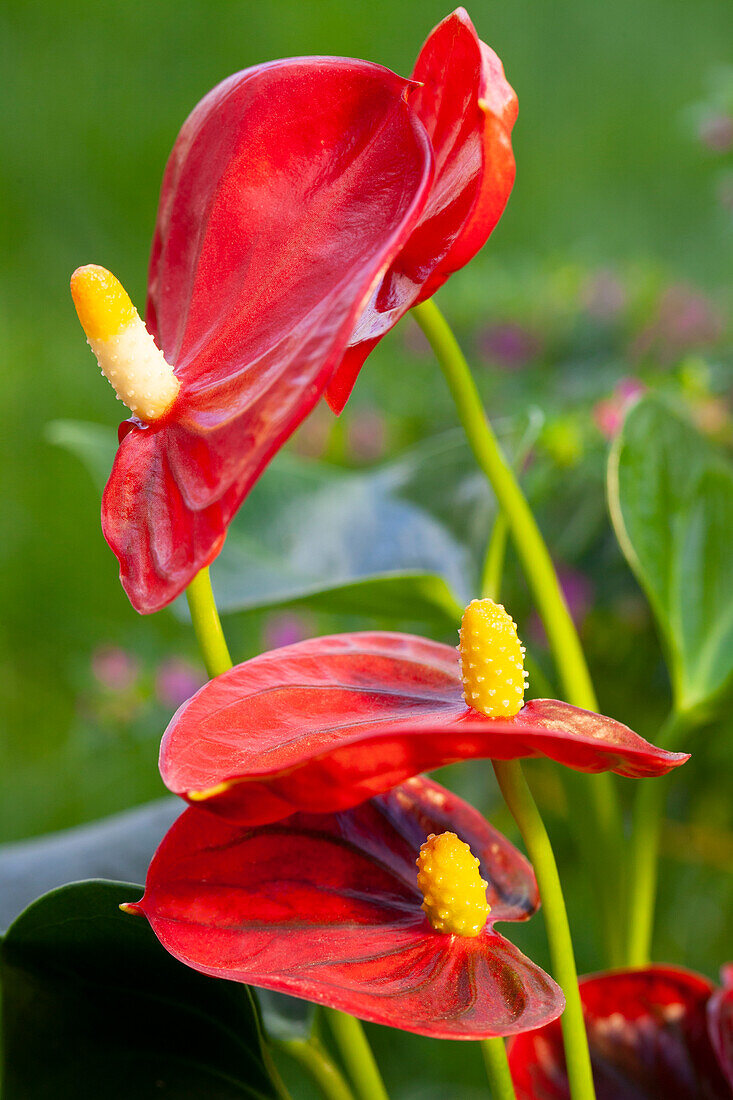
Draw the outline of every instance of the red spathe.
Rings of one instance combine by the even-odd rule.
[[[503,213],[515,179],[515,163],[511,145],[511,132],[517,116],[517,97],[506,80],[500,59],[485,43],[481,42],[465,9],[459,8],[434,29],[421,50],[412,75],[418,86],[411,89],[408,98],[428,133],[435,161],[435,174],[428,201],[414,229],[374,291],[369,304],[361,316],[342,363],[325,393],[334,412],[342,411],[361,368],[370,351],[413,305],[431,296],[451,274],[465,265],[483,246]]]
[[[580,989],[588,1035],[597,1100],[729,1100],[733,1093],[733,1014],[722,1007],[731,990],[716,991],[707,978],[683,969],[660,965],[637,970],[611,972],[581,979]],[[518,1100],[570,1100],[560,1028],[553,1023],[539,1030],[513,1039],[509,1053],[510,1066]]]
[[[456,649],[409,634],[365,632],[315,638],[267,653],[241,664],[206,684],[172,719],[162,741],[160,759],[161,776],[172,791],[184,797],[229,783],[206,799],[207,808],[246,825],[274,821],[298,811],[329,812],[346,809],[421,772],[464,759],[481,757],[504,760],[544,756],[587,773],[608,770],[635,777],[661,775],[686,761],[687,755],[659,750],[617,721],[553,700],[532,700],[513,718],[487,718],[465,705]]]
[[[265,466],[326,391],[335,410],[343,406],[369,349],[417,301],[429,295],[483,245],[507,201],[515,169],[509,140],[517,103],[496,57],[481,41],[462,8],[434,29],[421,53],[411,82],[379,66],[346,58],[303,58],[272,62],[234,75],[206,96],[182,127],[165,172],[151,257],[147,321],[182,387],[166,418],[148,426],[131,419],[121,426],[121,443],[103,499],[101,526],[119,562],[122,583],[136,610],[150,613],[169,604],[220,551],[229,522]]]
[[[554,981],[493,929],[494,922],[525,920],[539,905],[533,870],[522,855],[472,808],[436,783],[415,778],[403,786],[347,812],[334,815],[297,815],[282,823],[252,830],[239,827],[195,807],[185,811],[165,837],[149,869],[144,898],[139,905],[164,947],[184,963],[204,973],[284,992],[337,1008],[364,1019],[438,1038],[473,1039],[516,1033],[556,1018],[564,1007],[563,995]],[[480,859],[491,910],[488,924],[476,939],[434,932],[422,910],[415,860],[427,835],[454,830]]]

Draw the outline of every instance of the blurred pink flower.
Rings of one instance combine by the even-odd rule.
[[[313,410],[294,435],[291,444],[293,450],[299,455],[309,458],[321,458],[327,450],[332,429],[334,425],[334,417],[325,402],[321,402]]]
[[[701,120],[698,127],[698,138],[701,144],[713,152],[718,153],[724,153],[733,149],[733,116],[723,111],[707,114]]]
[[[613,439],[620,429],[629,404],[645,391],[646,386],[640,381],[632,377],[626,377],[619,381],[610,397],[597,402],[593,409],[593,418],[596,425],[604,436],[609,439]]]
[[[416,323],[400,326],[404,349],[411,355],[415,357],[424,359],[432,357],[432,349],[425,335]]]
[[[108,646],[102,646],[94,651],[91,660],[92,672],[99,685],[106,690],[112,692],[126,692],[134,686],[139,676],[139,666],[134,656],[120,647]]]
[[[716,344],[724,334],[724,320],[719,310],[704,294],[692,287],[682,284],[670,286],[662,297],[655,316],[640,332],[633,343],[632,352],[637,358],[651,356],[663,363],[672,363],[686,352]]]
[[[559,567],[558,574],[563,594],[574,622],[578,628],[582,627],[584,621],[593,604],[594,596],[594,588],[591,579],[579,570],[568,567]]]
[[[384,455],[387,444],[387,426],[384,416],[375,409],[355,410],[351,416],[347,426],[348,449],[350,457],[360,462],[367,462],[376,460]]]
[[[205,677],[199,667],[185,659],[173,657],[162,661],[158,667],[155,679],[155,690],[158,700],[169,709],[176,709],[199,689],[205,681]]]
[[[590,578],[579,570],[566,566],[558,566],[557,572],[563,594],[572,618],[578,630],[582,630],[586,618],[594,603],[594,587]],[[544,627],[537,612],[533,612],[530,618],[528,632],[533,641],[542,645],[547,645],[547,639]]]
[[[486,327],[479,335],[478,344],[480,354],[492,364],[507,370],[519,370],[539,355],[542,349],[542,342],[538,334],[517,322],[507,321]]]
[[[726,174],[719,180],[717,188],[717,194],[718,200],[724,209],[733,213],[733,174]]]
[[[596,320],[609,321],[615,318],[623,311],[627,304],[628,297],[626,289],[620,278],[612,271],[608,269],[602,269],[590,276],[584,285],[581,296],[584,307],[587,313]]]
[[[267,620],[263,632],[264,649],[267,651],[296,643],[311,636],[314,631],[314,625],[310,616],[292,612],[278,612],[270,615]]]

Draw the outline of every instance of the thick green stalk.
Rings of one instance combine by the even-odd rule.
[[[213,678],[232,668],[232,663],[212,590],[208,568],[203,568],[187,588],[186,593],[193,623],[200,650],[209,676]],[[388,1100],[374,1059],[360,1022],[354,1018],[333,1010],[326,1010],[338,1042],[343,1058],[359,1089],[360,1100]]]
[[[507,522],[547,635],[566,699],[574,705],[596,712],[598,706],[590,675],[575,627],[565,601],[551,557],[531,511],[487,417],[468,364],[454,335],[432,298],[413,308],[412,313],[429,341],[445,376],[468,441],[480,466],[490,483]],[[617,793],[609,774],[584,777],[583,791],[593,810],[593,825],[589,830],[585,819],[577,833],[587,862],[598,870],[598,888],[602,899],[605,936],[611,963],[620,962],[620,949],[618,913],[622,892],[618,847],[623,833],[623,823]]]
[[[232,668],[232,663],[213,595],[208,568],[203,568],[186,589],[186,594],[194,629],[207,672],[211,679]]]
[[[632,842],[628,916],[629,923],[627,937],[625,963],[630,966],[647,966],[650,959],[658,876],[658,862],[661,828],[670,777],[640,780],[634,803],[632,819]],[[680,714],[673,710],[662,727],[656,741],[659,746],[669,750],[675,750],[679,735],[697,724],[692,716]]]
[[[281,1040],[276,1043],[277,1048],[283,1051],[302,1066],[317,1086],[324,1100],[354,1100],[354,1096],[342,1074],[316,1039],[305,1040],[298,1039]]]
[[[279,1100],[292,1100],[290,1094],[285,1085],[275,1064],[270,1047],[263,1032],[261,1050],[264,1063],[274,1088]]]
[[[519,828],[538,883],[551,957],[553,975],[562,989],[566,1000],[566,1007],[561,1020],[567,1070],[572,1100],[594,1100],[595,1096],[588,1045],[578,985],[576,966],[564,899],[552,847],[541,817],[518,761],[493,761],[495,774],[505,800]]]
[[[517,1100],[510,1072],[505,1043],[502,1037],[497,1037],[481,1041],[482,1051],[487,1075],[491,1089],[492,1100]]]
[[[486,416],[468,364],[453,334],[434,301],[430,299],[413,308],[412,313],[428,339],[442,368],[470,445],[479,464],[489,480],[509,525],[515,545],[530,584],[554,654],[567,698],[579,706],[592,710],[597,710],[597,701],[577,633],[563,596],[552,560],[529,507]]]
[[[495,519],[490,536],[482,570],[481,587],[481,596],[490,598],[498,602],[500,598],[501,586],[508,535],[509,531],[505,513],[501,510]]]
[[[325,1009],[325,1014],[351,1078],[358,1100],[389,1100],[387,1093],[369,1044],[359,1020],[336,1009]]]

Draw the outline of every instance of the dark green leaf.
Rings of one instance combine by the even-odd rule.
[[[143,918],[119,912],[120,903],[139,900],[141,887],[97,880],[73,884],[47,894],[28,908],[11,926],[2,944],[5,1100],[76,1100],[84,1096],[116,1100],[146,1100],[165,1096],[175,1100],[265,1100],[279,1096],[264,1065],[257,1013],[246,987],[205,977],[187,968],[164,952]]]
[[[719,702],[733,681],[733,556],[730,549],[733,532],[733,472],[724,455],[658,398],[649,396],[630,411],[609,459],[609,503],[616,534],[626,556],[653,608],[668,656],[677,710],[708,712],[714,699]]]

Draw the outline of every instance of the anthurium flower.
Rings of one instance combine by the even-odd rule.
[[[307,640],[251,659],[211,681],[178,710],[163,737],[160,758],[161,774],[168,788],[192,802],[205,802],[208,809],[245,824],[273,822],[297,811],[318,812],[344,810],[415,775],[460,760],[480,757],[504,760],[544,756],[587,773],[608,770],[634,777],[661,775],[684,762],[688,756],[655,748],[621,723],[556,700],[538,699],[522,705],[523,677],[519,640],[501,622],[483,654],[475,636],[475,610],[472,606],[464,617],[463,666],[453,647],[409,634],[373,632],[345,634]],[[495,700],[499,717],[474,709]],[[467,681],[469,674],[476,677],[476,693]]]
[[[645,969],[614,972],[580,979],[580,991],[587,1026],[597,1100],[729,1100],[733,1093],[733,1017],[730,1012],[731,990],[716,991],[709,979],[678,967],[654,966]],[[570,1100],[560,1028],[553,1023],[512,1040],[508,1058],[518,1100]],[[729,1005],[727,1017],[720,1009],[725,1002]]]
[[[284,823],[253,829],[239,827],[199,808],[189,808],[171,828],[150,865],[143,901],[125,908],[145,914],[162,945],[179,960],[201,972],[303,997],[375,1022],[439,1038],[470,1039],[512,1034],[557,1018],[564,1006],[562,993],[554,981],[493,929],[494,922],[526,920],[538,907],[537,886],[530,866],[515,848],[471,807],[432,781],[416,779],[339,815],[295,815]],[[478,888],[484,899],[480,928],[436,930],[441,917],[432,909],[443,887],[441,913],[449,919],[471,907],[471,888]],[[449,852],[444,862],[436,846]]]
[[[135,415],[120,427],[120,446],[102,502],[103,534],[119,560],[121,582],[137,610],[150,613],[168,604],[220,551],[229,521],[270,459],[327,390],[333,407],[341,409],[368,350],[419,297],[429,295],[483,244],[507,201],[514,170],[509,137],[517,106],[497,58],[481,41],[461,8],[432,32],[419,57],[412,82],[368,62],[338,58],[302,58],[268,63],[236,74],[208,93],[184,124],[165,171],[151,257],[146,331],[127,296],[109,271],[90,265],[75,272],[71,287],[82,323],[103,370]]]

